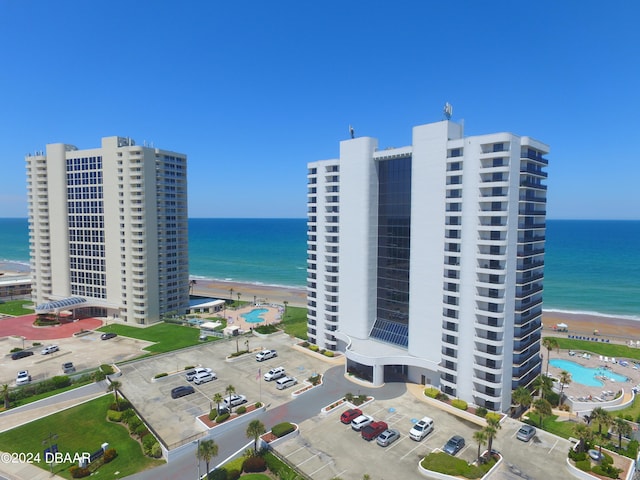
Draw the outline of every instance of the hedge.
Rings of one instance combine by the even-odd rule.
[[[468,407],[468,403],[466,401],[459,399],[453,399],[451,403],[452,406],[461,410],[467,411]]]
[[[429,397],[435,399],[440,393],[441,392],[437,389],[433,387],[429,387],[424,390],[424,394]]]
[[[282,422],[272,427],[272,434],[278,438],[279,438],[285,435],[294,431],[295,429],[295,425],[294,425],[289,422]]]
[[[121,422],[122,420],[122,416],[124,412],[122,412],[115,410],[108,410],[107,413],[107,417],[109,421],[116,422]]]

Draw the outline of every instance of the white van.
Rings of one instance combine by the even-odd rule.
[[[420,441],[432,431],[434,427],[434,421],[429,417],[425,416],[414,425],[411,429],[409,433],[410,438],[416,441]]]
[[[295,378],[286,376],[288,377],[284,377],[277,380],[276,385],[277,389],[281,390],[292,386],[297,384],[297,380]]]
[[[209,382],[215,379],[216,378],[213,374],[212,372],[200,372],[193,377],[193,380],[195,384],[199,385],[203,383]]]

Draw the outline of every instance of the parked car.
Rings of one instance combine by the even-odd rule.
[[[32,351],[20,350],[22,351],[14,352],[11,356],[12,360],[15,360],[23,358],[30,356],[34,354]]]
[[[364,427],[368,425],[373,422],[373,418],[371,416],[365,415],[364,414],[357,417],[351,422],[351,426],[353,430],[358,431],[359,431]]]
[[[362,415],[362,411],[359,409],[355,408],[351,408],[342,413],[340,419],[343,424],[349,424],[356,418]]]
[[[453,435],[447,442],[444,446],[443,449],[444,452],[453,456],[457,454],[465,445],[465,441],[464,438],[458,435]]]
[[[295,385],[297,384],[297,380],[293,377],[290,377],[286,376],[282,378],[281,378],[276,381],[276,385],[277,389],[281,390]]]
[[[381,421],[376,421],[378,422],[373,422],[366,426],[361,429],[361,435],[364,440],[371,441],[377,437],[386,430],[387,430],[388,426],[385,422]]]
[[[66,362],[62,364],[62,369],[65,374],[72,373],[73,373],[77,370],[76,369],[72,362]]]
[[[32,379],[27,369],[23,371],[19,371],[16,378],[16,385],[24,385],[30,383]]]
[[[205,373],[213,373],[211,369],[209,368],[197,367],[186,372],[185,376],[187,381],[192,381],[198,374]]]
[[[434,421],[429,417],[425,416],[414,425],[411,429],[409,433],[410,438],[416,441],[421,441],[425,437],[433,430],[434,426]]]
[[[212,372],[201,372],[196,375],[193,379],[194,383],[198,385],[209,382],[217,378],[215,374]]]
[[[277,357],[277,351],[275,350],[271,350],[267,349],[261,351],[256,354],[256,360],[259,362],[273,358]]]
[[[187,395],[194,393],[195,391],[194,387],[190,386],[180,386],[176,387],[171,390],[171,397],[174,399]]]
[[[42,355],[45,355],[59,351],[59,347],[56,345],[50,345],[43,348],[43,350],[41,352]]]
[[[224,405],[227,407],[233,407],[246,403],[247,401],[246,397],[243,395],[234,394],[230,396],[226,396],[223,401]]]
[[[117,337],[117,334],[112,332],[109,332],[101,334],[101,340],[106,340]]]
[[[264,375],[264,379],[265,381],[269,381],[276,380],[286,375],[284,367],[277,367],[271,369],[266,373]]]
[[[517,435],[517,439],[522,441],[527,442],[533,438],[536,434],[536,428],[530,425],[524,425],[518,430]]]
[[[378,436],[376,440],[378,445],[385,447],[389,445],[399,438],[399,431],[392,429],[387,429]]]

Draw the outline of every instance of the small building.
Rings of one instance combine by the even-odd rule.
[[[222,310],[225,303],[225,300],[208,300],[200,303],[197,302],[193,303],[189,306],[189,313],[195,314],[196,313],[213,313],[218,312]]]
[[[8,300],[29,297],[31,294],[32,279],[28,276],[22,275],[2,275],[0,278],[0,299]]]

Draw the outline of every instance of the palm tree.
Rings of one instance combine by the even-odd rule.
[[[552,407],[550,403],[545,398],[541,398],[533,401],[533,409],[536,414],[539,415],[540,421],[540,428],[542,428],[544,418],[552,414]]]
[[[229,395],[229,411],[231,411],[231,395],[235,393],[235,387],[232,385],[228,385],[225,389],[225,393]]]
[[[239,307],[240,305],[240,301],[241,293],[239,292],[235,293],[237,294],[238,304]]]
[[[2,394],[4,401],[4,406],[5,410],[8,410],[10,406],[9,388],[9,384],[3,384],[2,387]]]
[[[583,423],[579,423],[574,426],[574,433],[579,439],[578,449],[578,453],[583,453],[586,449],[586,444],[592,440],[593,436],[593,432],[591,428],[587,425]]]
[[[546,337],[542,339],[542,344],[547,350],[547,359],[546,374],[548,375],[549,364],[550,356],[550,351],[554,348],[558,348],[559,346],[557,339],[554,337]]]
[[[590,417],[592,421],[598,424],[598,436],[602,436],[602,427],[611,425],[613,419],[612,418],[610,413],[606,410],[601,407],[596,407],[591,413]]]
[[[200,442],[197,450],[196,455],[199,461],[204,459],[206,466],[206,472],[208,477],[209,469],[209,465],[212,458],[218,455],[218,446],[213,439],[209,439]]]
[[[488,438],[486,433],[485,430],[479,430],[475,432],[474,431],[473,438],[478,444],[478,451],[477,456],[478,462],[480,459],[482,445],[486,444]]]
[[[632,432],[632,428],[630,424],[624,418],[620,417],[616,417],[613,421],[613,431],[618,434],[618,449],[621,449],[622,436],[630,437]]]
[[[522,407],[527,408],[532,404],[532,397],[530,392],[526,387],[520,386],[513,391],[512,396],[512,402]]]
[[[563,369],[560,374],[559,381],[560,379],[561,388],[559,401],[561,406],[562,405],[563,399],[563,391],[565,386],[570,384],[572,381],[571,374]]]
[[[283,313],[282,320],[284,320],[286,316],[286,312],[287,308],[289,302],[286,300],[285,299],[283,303],[284,305],[284,309]]]
[[[110,380],[110,382],[107,391],[111,392],[112,391],[114,392],[115,400],[118,412],[120,410],[119,395],[118,396],[119,390],[119,389],[122,385],[121,382],[114,380]]]
[[[189,283],[189,292],[190,296],[192,294],[194,285],[198,284],[196,283],[198,282],[194,279],[191,279]]]
[[[231,302],[233,302],[233,295],[234,289],[232,288],[229,289],[230,297]]]
[[[219,404],[223,401],[223,397],[221,393],[220,392],[216,392],[213,397],[213,401],[217,404],[217,407],[216,412],[219,412],[220,408]]]
[[[261,421],[257,420],[252,420],[249,424],[246,431],[246,437],[254,439],[254,452],[257,453],[257,444],[258,438],[263,434],[267,432],[264,425]]]
[[[501,430],[500,417],[493,414],[488,414],[485,419],[487,424],[483,429],[488,439],[488,449],[490,455],[491,453],[493,440],[497,433],[500,428]]]
[[[545,394],[552,391],[552,386],[553,382],[551,378],[547,376],[540,374],[534,379],[533,386],[535,390],[539,394],[541,398],[544,398]]]

